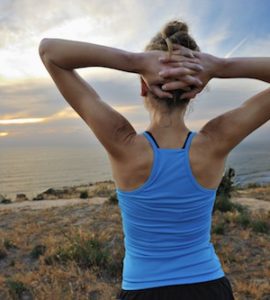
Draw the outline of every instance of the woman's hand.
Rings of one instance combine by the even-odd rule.
[[[187,92],[182,94],[181,98],[194,98],[197,94],[201,92],[207,84],[215,75],[220,65],[220,59],[212,55],[188,49],[193,58],[188,58],[183,54],[188,50],[184,47],[179,45],[174,45],[174,49],[172,57],[168,58],[160,57],[160,61],[167,64],[171,67],[160,72],[159,75],[163,77],[168,82],[162,86],[162,90],[168,91],[178,89],[182,89],[183,85],[183,70],[189,67],[191,63],[201,66],[201,70],[195,74],[193,74],[193,78],[197,79],[202,83],[201,86],[194,86],[191,90]]]
[[[166,62],[169,59],[168,52],[156,50],[152,51],[146,52],[141,53],[142,57],[142,62],[141,60],[142,67],[140,73],[150,91],[155,95],[161,98],[173,98],[171,93],[168,91],[162,90],[160,86],[166,83],[177,80],[177,87],[186,90],[190,90],[190,86],[194,86],[198,88],[202,85],[201,81],[195,77],[202,69],[200,65],[196,62],[189,51],[180,54],[185,55],[185,64],[183,67],[179,66],[179,54],[177,53],[172,57],[173,61]],[[177,70],[177,78],[173,78],[174,76],[170,75],[170,73],[173,69]],[[161,72],[168,72],[169,75],[167,79],[159,74]],[[162,56],[163,60],[158,59]],[[177,54],[177,60],[175,60],[176,56]]]

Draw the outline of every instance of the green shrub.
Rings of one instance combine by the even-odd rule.
[[[87,199],[89,197],[88,192],[89,191],[82,191],[80,194],[80,198],[83,199]]]
[[[41,245],[36,245],[32,250],[30,254],[31,258],[36,259],[38,259],[40,255],[43,255],[44,254],[46,250],[46,246],[44,245],[43,245],[39,244]]]
[[[101,294],[102,296],[102,291],[100,290],[94,290],[90,292],[89,291],[88,298],[88,299],[95,300],[101,299],[100,298]]]
[[[261,184],[257,183],[250,183],[246,185],[246,188],[257,188],[263,186]]]
[[[232,197],[231,196],[231,193],[234,189],[233,185],[234,181],[233,182],[235,175],[235,171],[234,169],[229,167],[230,168],[226,170],[224,175],[223,176],[219,186],[217,190],[217,196],[222,194],[228,198]]]
[[[113,193],[109,196],[108,201],[110,204],[117,204],[118,202],[118,200],[116,192]]]
[[[27,299],[32,299],[32,297],[28,289],[22,282],[18,281],[14,281],[10,279],[7,279],[6,281],[6,285],[8,286],[10,294],[11,294],[13,300],[14,299],[25,299],[24,295],[25,296],[27,293]]]
[[[4,247],[8,250],[9,249],[17,249],[18,248],[11,240],[5,239],[4,239],[3,243]]]
[[[7,252],[4,250],[6,249],[0,248],[0,260],[1,260],[7,257]]]
[[[221,194],[216,198],[213,211],[219,210],[219,211],[223,212],[232,211],[234,209],[234,205],[226,195],[222,194]]]
[[[217,210],[221,211],[222,212],[232,211],[234,209],[234,205],[230,200],[231,196],[231,192],[232,192],[234,188],[233,185],[233,179],[235,175],[235,173],[234,169],[230,168],[229,169],[225,171],[225,173],[222,178],[221,182],[217,190],[215,204],[214,203],[213,213]]]
[[[251,223],[251,227],[254,232],[264,233],[268,233],[269,231],[269,226],[266,221],[260,220],[253,220]]]
[[[251,219],[250,215],[246,212],[242,213],[240,213],[236,218],[236,222],[242,226],[243,228],[247,228],[251,223]]]
[[[112,190],[112,189],[106,182],[102,182],[98,184],[97,184],[95,188],[93,189],[93,193],[95,196],[102,197],[107,197],[111,194]]]
[[[225,232],[225,223],[220,223],[216,225],[215,225],[212,230],[213,233],[223,235]]]
[[[10,267],[11,265],[11,267],[15,266],[15,260],[11,260],[9,264]]]
[[[233,203],[233,205],[234,209],[238,211],[240,213],[248,213],[248,208],[245,206],[241,204],[237,203]]]
[[[108,275],[113,277],[113,278],[121,276],[123,267],[123,259],[119,260],[114,260],[110,255],[109,260],[106,269],[106,271]]]
[[[94,268],[99,267],[103,268],[107,265],[109,254],[107,250],[105,250],[103,243],[94,238],[90,239],[86,239],[82,238],[78,235],[70,239],[70,245],[66,247],[59,247],[55,254],[52,256],[45,258],[45,262],[48,264],[52,264],[55,261],[64,264],[69,261],[74,261],[82,268]]]
[[[11,199],[2,199],[1,202],[3,204],[8,204],[12,203]]]

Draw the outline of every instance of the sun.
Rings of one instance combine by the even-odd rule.
[[[10,134],[7,132],[0,132],[0,137],[8,136]]]

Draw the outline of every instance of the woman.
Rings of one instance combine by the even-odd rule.
[[[209,121],[197,133],[186,126],[184,116],[191,99],[201,92],[211,78],[252,78],[270,82],[270,58],[219,58],[202,52],[189,34],[187,25],[179,21],[172,21],[165,25],[162,31],[155,36],[142,53],[134,53],[114,48],[88,43],[57,39],[42,39],[39,50],[42,61],[63,96],[88,125],[107,151],[110,160],[120,207],[125,237],[125,252],[122,287],[119,297],[122,300],[130,299],[173,300],[234,299],[230,283],[223,270],[210,239],[211,217],[217,189],[224,173],[225,160],[232,149],[254,130],[268,121],[270,117],[270,89],[261,92],[247,100],[240,106]],[[91,86],[79,76],[75,69],[85,67],[103,67],[141,74],[141,94],[144,98],[144,104],[150,115],[150,123],[144,133],[137,133],[127,119],[102,100]]]

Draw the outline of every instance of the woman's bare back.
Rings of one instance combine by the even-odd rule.
[[[117,187],[125,191],[130,191],[139,187],[144,184],[150,175],[153,162],[153,153],[151,145],[145,137],[141,134],[138,134],[133,137],[132,146],[128,151],[128,161],[116,161],[110,157],[113,176]],[[214,189],[218,187],[221,181],[224,172],[226,157],[221,158],[214,155],[212,149],[211,141],[201,132],[197,132],[197,134],[192,140],[189,151],[189,156],[192,172],[198,184],[207,189]],[[156,139],[161,149],[162,148],[179,148],[178,146],[165,143]],[[186,132],[185,134],[180,134],[175,139],[179,144],[179,140],[183,142],[183,146],[186,136]]]

